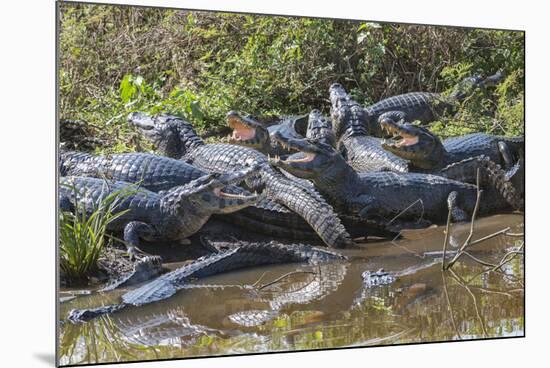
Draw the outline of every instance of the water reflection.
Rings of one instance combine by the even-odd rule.
[[[524,335],[523,256],[517,256],[498,270],[491,271],[467,258],[459,260],[450,271],[441,272],[442,228],[407,233],[405,239],[394,242],[366,244],[359,249],[347,251],[350,261],[318,266],[280,265],[229,273],[202,280],[170,299],[137,308],[132,308],[82,324],[63,323],[61,333],[61,364],[72,364],[257,352],[451,340]],[[522,238],[499,236],[476,247],[472,252],[486,262],[497,264],[507,252],[517,248]],[[522,232],[523,218],[515,214],[482,219],[477,226],[476,236],[482,237],[508,226],[515,232]],[[65,316],[69,309],[111,304],[120,294],[114,293],[82,295],[61,304],[61,315]],[[381,267],[397,276],[395,283],[364,289],[360,274],[367,270],[375,271]],[[466,227],[455,226],[453,233],[458,242],[467,234]]]

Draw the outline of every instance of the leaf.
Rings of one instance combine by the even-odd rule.
[[[119,90],[120,90],[120,96],[121,100],[125,103],[129,102],[137,92],[137,88],[136,87],[132,82],[133,78],[131,74],[128,74],[122,79]]]

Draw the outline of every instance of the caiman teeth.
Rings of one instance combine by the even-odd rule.
[[[240,194],[235,194],[223,192],[223,190],[219,190],[218,195],[219,196],[223,198],[240,199],[244,199],[246,200],[251,199],[255,199],[257,196],[257,194],[246,195]]]
[[[312,161],[315,157],[315,154],[311,153],[305,153],[305,157],[298,159],[292,159],[288,158],[282,162],[289,163],[293,163],[308,162]]]

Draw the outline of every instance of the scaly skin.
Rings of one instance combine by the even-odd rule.
[[[495,73],[497,74],[484,78],[478,75],[466,78],[456,86],[453,92],[447,96],[438,93],[420,92],[414,92],[393,96],[382,100],[365,108],[366,116],[366,125],[371,134],[377,137],[381,137],[382,132],[378,123],[382,117],[387,116],[397,120],[404,119],[410,121],[419,121],[424,123],[433,121],[448,113],[455,111],[459,103],[472,93],[476,89],[495,85],[503,79],[503,74],[499,72]]]
[[[368,116],[362,106],[353,100],[349,96],[340,84],[333,84],[330,88],[330,98],[332,106],[331,110],[333,127],[336,139],[336,147],[342,154],[353,168],[358,172],[381,171],[385,171],[408,172],[408,162],[383,149],[381,145],[380,139],[375,137],[380,135],[377,131],[368,129]],[[315,120],[324,119],[315,109],[310,115],[310,121]],[[379,125],[372,125],[378,128]]]
[[[83,322],[107,313],[112,313],[130,306],[138,306],[162,300],[171,297],[180,289],[184,287],[192,280],[206,277],[225,272],[247,267],[252,267],[270,264],[298,262],[305,262],[314,263],[345,259],[345,257],[335,253],[301,244],[286,245],[274,242],[266,243],[246,243],[242,242],[240,246],[223,252],[202,257],[180,268],[166,274],[146,284],[123,295],[119,304],[101,307],[93,309],[73,310],[69,313],[68,319],[73,322]]]
[[[483,155],[506,169],[510,169],[514,163],[524,150],[524,137],[514,137],[496,136],[483,133],[475,133],[457,137],[448,138],[442,142],[439,138],[425,128],[408,123],[397,122],[389,118],[383,118],[380,122],[382,129],[400,140],[384,141],[382,147],[392,153],[409,161],[416,171],[434,172],[454,163],[474,157]]]
[[[418,228],[419,224],[414,224],[397,220],[388,226],[387,221],[382,222],[375,220],[358,219],[357,217],[346,215],[344,211],[340,216],[347,231],[354,237],[374,236],[379,237],[394,238],[399,232],[401,228],[414,226]],[[270,224],[268,229],[264,227],[262,233],[270,233],[274,236],[280,236],[303,240],[312,239],[312,235],[303,231],[304,227],[298,227],[295,221],[288,227],[288,216],[282,216],[286,224],[273,218],[268,219],[263,216],[261,217],[251,216],[259,220],[258,227],[262,222]],[[322,117],[318,110],[314,110],[308,117],[308,125],[306,136],[334,146],[335,139],[334,133],[329,119]],[[272,138],[277,143],[272,145],[280,148],[286,152],[290,151],[284,141],[280,141],[276,138],[282,135],[286,139],[295,137],[280,129],[274,133]],[[235,122],[231,125],[236,126],[239,124],[245,125],[250,123],[248,118],[242,121]],[[237,119],[241,116],[235,113],[230,113],[231,119]],[[268,203],[273,205],[273,201]],[[249,211],[253,209],[253,207],[248,209]],[[251,227],[253,230],[256,226]],[[243,140],[240,144],[244,144]],[[456,170],[452,172],[456,174]]]
[[[144,311],[138,314],[125,314],[115,315],[110,321],[115,327],[118,333],[117,336],[132,344],[137,344],[141,346],[156,347],[171,339],[174,341],[178,340],[181,347],[194,343],[194,337],[199,337],[208,334],[223,334],[223,332],[203,325],[191,322],[186,311],[182,307],[174,306],[163,312],[155,311],[152,312]]]
[[[160,256],[148,256],[140,258],[133,262],[117,255],[116,257],[116,261],[112,260],[110,262],[114,262],[126,264],[125,271],[116,277],[112,277],[108,284],[100,289],[101,292],[112,290],[124,286],[129,286],[144,282],[160,275],[162,271],[162,260]],[[109,260],[104,257],[98,261],[99,267],[105,270],[110,274],[114,267],[113,263],[109,264]]]
[[[124,240],[132,247],[138,247],[141,238],[149,241],[170,240],[183,240],[195,233],[205,224],[212,214],[226,214],[234,212],[258,202],[258,195],[236,195],[223,192],[225,186],[241,182],[255,172],[257,168],[250,167],[231,174],[209,174],[196,179],[185,185],[176,187],[161,193],[156,193],[125,182],[110,182],[98,178],[70,176],[61,179],[59,193],[61,209],[91,215],[98,207],[99,203],[113,194],[119,198],[113,213],[119,216],[108,224],[107,229],[113,231],[124,230]]]
[[[332,208],[317,192],[310,187],[298,182],[293,181],[271,167],[266,156],[251,148],[228,144],[206,144],[196,135],[191,124],[175,116],[164,115],[154,118],[141,113],[132,113],[128,118],[131,124],[138,128],[142,133],[156,144],[161,153],[170,154],[209,172],[230,172],[254,165],[260,166],[259,175],[247,180],[247,184],[253,189],[263,189],[267,197],[285,206],[299,215],[307,221],[323,241],[331,247],[343,247],[352,244],[349,235]],[[174,138],[164,139],[164,136],[170,137],[179,136],[179,142],[174,142]]]
[[[185,185],[191,181],[207,174],[207,171],[199,169],[180,160],[144,153],[134,153],[116,154],[104,156],[72,151],[65,151],[60,153],[60,176],[87,176],[137,184],[142,188],[157,192],[170,189],[176,186]],[[266,198],[262,198],[258,203],[233,214],[221,216],[221,220],[235,224],[256,232],[274,236],[282,236],[297,240],[312,239],[317,238],[310,225],[299,216],[285,207]],[[243,188],[228,186],[225,191],[235,194],[244,193]]]
[[[332,124],[331,120],[327,118],[322,116],[320,111],[316,109],[311,111],[308,117],[308,125],[306,134],[306,138],[310,139],[327,144],[333,147],[336,147],[336,137],[334,132],[332,128]]]
[[[454,219],[459,222],[468,218],[467,213],[472,213],[477,197],[476,186],[429,174],[411,173],[377,172],[358,174],[347,163],[340,154],[328,145],[303,139],[301,140],[286,140],[286,144],[302,153],[284,160],[273,159],[272,162],[297,176],[312,180],[320,191],[329,198],[337,210],[346,210],[363,218],[374,216],[380,216],[390,219],[397,215],[403,219],[413,219],[424,218],[435,223],[444,221],[450,209]],[[483,194],[480,206],[480,213],[484,214],[507,209],[509,205],[493,191],[488,191]]]
[[[496,164],[489,158],[485,156],[477,156],[453,163],[438,171],[437,175],[451,179],[467,183],[476,184],[478,179],[477,174],[479,171],[479,184],[483,190],[496,191],[497,195],[507,202],[513,209],[523,209],[524,205],[524,197],[523,193],[524,189],[523,182],[513,176],[522,176],[518,171],[523,170],[524,162],[521,160],[511,169],[507,171],[502,170],[500,166]]]
[[[137,184],[151,191],[157,192],[186,184],[198,178],[207,174],[207,172],[179,160],[154,155],[146,153],[129,153],[106,155],[95,155],[87,153],[71,151],[60,152],[60,176],[87,176]]]
[[[388,118],[382,118],[381,123],[382,129],[400,140],[383,141],[382,147],[400,157],[409,160],[411,171],[436,174],[455,180],[475,184],[477,180],[477,170],[480,169],[480,183],[483,189],[492,188],[496,189],[513,208],[523,208],[523,188],[514,185],[511,180],[512,170],[518,170],[512,168],[513,157],[522,156],[524,137],[502,137],[479,133],[449,139],[442,143],[439,138],[425,128],[406,123],[398,123]],[[501,165],[507,168],[508,172],[502,169]]]

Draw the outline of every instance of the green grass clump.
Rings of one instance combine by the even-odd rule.
[[[129,210],[117,211],[122,199],[131,192],[124,190],[112,193],[99,202],[93,212],[88,215],[76,200],[74,211],[60,211],[59,218],[60,269],[69,282],[83,279],[96,269],[98,260],[105,246],[111,242],[112,238],[107,232],[107,226]],[[72,187],[75,192],[76,199],[76,188]]]

